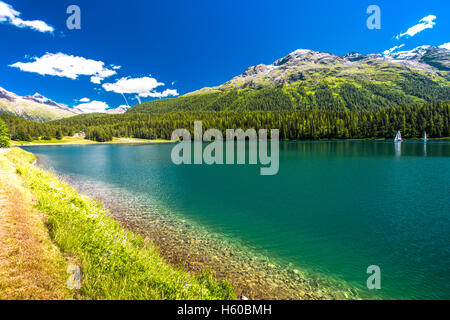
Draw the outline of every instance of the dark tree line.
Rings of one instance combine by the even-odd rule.
[[[425,130],[430,138],[449,137],[449,131],[450,101],[393,107],[366,111],[315,110],[291,111],[200,111],[147,114],[135,113],[127,113],[119,115],[95,114],[87,114],[45,123],[37,123],[4,114],[0,116],[6,123],[9,128],[12,139],[17,140],[49,139],[53,137],[71,136],[76,132],[82,131],[86,133],[86,138],[97,141],[110,141],[114,137],[129,137],[149,139],[170,139],[173,131],[180,128],[186,128],[192,132],[194,121],[203,121],[203,129],[215,128],[225,132],[226,129],[280,129],[280,139],[349,139],[372,138],[393,138],[398,129],[402,131],[402,135],[406,138],[422,137]]]
[[[10,145],[10,137],[8,129],[5,123],[0,119],[0,148],[8,148]]]
[[[49,140],[52,138],[61,138],[64,136],[71,136],[75,131],[71,128],[67,126],[59,126],[54,124],[48,123],[41,123],[28,120],[4,113],[0,113],[0,117],[6,124],[9,129],[10,136],[12,140],[21,141],[28,141],[35,140],[39,138],[45,140]]]

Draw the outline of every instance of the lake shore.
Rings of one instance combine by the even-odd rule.
[[[237,296],[245,296],[251,299],[317,300],[326,299],[362,299],[360,293],[343,282],[331,278],[323,274],[319,275],[269,258],[265,255],[259,254],[247,246],[233,239],[220,236],[212,233],[201,226],[172,214],[158,210],[147,211],[141,200],[136,198],[125,190],[116,190],[100,183],[86,179],[57,174],[59,178],[77,189],[79,193],[84,194],[100,202],[121,225],[139,234],[157,247],[160,255],[173,265],[189,272],[197,272],[205,268],[212,270],[218,280],[230,280],[234,287]],[[40,163],[38,158],[38,167],[45,163]]]
[[[197,271],[206,266],[212,270],[218,280],[228,279],[233,285],[237,296],[245,296],[252,300],[359,300],[364,298],[356,288],[351,288],[344,282],[328,277],[323,274],[315,274],[303,269],[298,269],[289,264],[277,261],[256,252],[240,242],[230,239],[226,240],[219,235],[214,235],[189,221],[156,214],[145,218],[138,213],[133,212],[117,203],[112,202],[104,196],[98,195],[96,199],[100,200],[106,207],[111,209],[111,213],[117,221],[146,238],[157,246],[161,255],[172,264],[190,271]],[[376,297],[364,297],[369,300]]]
[[[436,264],[433,260],[445,261],[448,236],[446,219],[448,174],[449,140],[424,142],[407,140],[400,145],[389,141],[332,141],[280,142],[280,173],[270,181],[258,174],[258,168],[250,166],[174,166],[170,157],[173,145],[117,145],[94,147],[22,147],[38,156],[38,166],[55,173],[82,194],[99,200],[122,225],[149,239],[165,259],[187,269],[206,265],[215,271],[217,278],[230,276],[238,293],[253,299],[331,299],[347,295],[349,299],[369,298],[399,299],[442,298],[447,296],[446,284],[439,281],[446,263]],[[384,266],[383,290],[368,290],[366,268],[372,264]],[[420,282],[424,275],[429,275],[426,283]],[[427,261],[419,266],[411,262]]]
[[[128,138],[118,138],[114,137],[112,141],[104,142],[99,142],[82,138],[83,137],[65,137],[60,140],[54,138],[50,140],[34,140],[29,142],[27,141],[17,141],[11,140],[11,147],[32,146],[48,146],[71,145],[103,145],[120,144],[165,144],[176,143],[177,141],[162,139],[150,139]],[[374,138],[367,138],[365,139],[320,139],[316,141],[389,141],[394,139]],[[450,137],[443,137],[439,138],[428,138],[429,141],[442,140],[450,140]],[[415,141],[420,142],[424,140],[420,138],[411,138],[404,141]],[[279,140],[282,141],[291,141],[295,142],[302,141],[310,141],[308,140]]]
[[[189,221],[176,219],[167,215],[163,216],[156,214],[144,218],[141,212],[131,205],[127,205],[113,200],[119,198],[115,195],[108,195],[106,190],[92,184],[86,188],[81,188],[78,183],[63,176],[57,179],[65,181],[70,185],[75,187],[80,194],[84,194],[102,203],[112,217],[121,224],[123,229],[131,231],[143,237],[148,242],[154,245],[159,255],[172,265],[189,273],[195,273],[205,269],[211,269],[218,280],[230,280],[234,286],[236,296],[243,295],[252,299],[285,299],[306,300],[329,299],[371,299],[375,297],[362,296],[356,288],[351,288],[343,282],[331,278],[326,275],[314,274],[305,270],[274,261],[262,255],[254,253],[251,249],[233,241],[224,242],[222,238],[211,236],[207,231],[192,225]]]
[[[36,287],[34,283],[27,285],[8,276],[14,270],[5,265],[6,277],[1,279],[2,288],[9,292],[8,297],[17,299],[23,297],[18,290],[25,291],[30,299],[69,299],[73,298],[88,299],[206,299],[236,299],[232,287],[226,282],[216,281],[208,270],[194,273],[185,271],[169,264],[162,258],[153,244],[126,228],[121,227],[99,203],[79,194],[72,188],[49,173],[32,165],[35,156],[16,147],[0,153],[1,166],[11,169],[1,171],[2,183],[8,181],[16,188],[23,182],[25,191],[33,195],[37,202],[37,209],[30,215],[43,226],[40,230],[47,242],[37,240],[37,250],[47,252],[43,246],[52,241],[56,244],[52,252],[56,250],[57,254],[72,257],[72,261],[81,268],[81,289],[73,296],[74,292],[69,292],[67,296],[63,295],[53,296],[49,295],[42,297],[35,294]],[[63,274],[62,279],[51,269],[47,272],[64,292],[68,292],[65,286],[65,267],[70,263],[58,256],[51,261],[59,260],[61,266],[56,273]],[[35,260],[36,255],[32,255],[21,265],[26,265],[27,261],[40,270],[42,266],[42,260]],[[9,198],[1,200],[10,208],[16,208]],[[24,239],[19,238],[16,242],[19,247],[25,247]],[[11,233],[2,228],[2,235],[7,240]],[[18,216],[23,218],[25,211],[19,209]],[[0,196],[7,193],[2,188]],[[53,293],[52,289],[47,286],[49,293]],[[47,228],[43,224],[45,218]],[[6,176],[13,175],[14,179]],[[36,233],[32,232],[31,237]]]
[[[111,141],[105,142],[99,142],[91,140],[86,139],[82,137],[64,137],[60,140],[56,139],[46,140],[34,140],[29,142],[27,141],[11,141],[11,147],[20,146],[32,146],[69,145],[85,145],[118,144],[151,144],[170,143],[174,143],[175,141],[168,140],[162,139],[149,139],[127,138],[115,138]]]

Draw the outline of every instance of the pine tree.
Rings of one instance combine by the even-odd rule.
[[[10,147],[10,137],[8,129],[5,123],[1,120],[0,121],[0,148],[6,148]]]
[[[63,138],[63,134],[61,129],[58,129],[56,132],[56,136],[55,134],[56,139],[61,140]]]

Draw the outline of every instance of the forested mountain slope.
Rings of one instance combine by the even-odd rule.
[[[297,50],[269,65],[259,65],[248,68],[244,73],[221,85],[213,88],[204,88],[177,98],[152,101],[135,106],[128,111],[129,113],[138,112],[143,113],[204,110],[220,111],[227,110],[349,110],[373,110],[401,105],[446,100],[450,98],[450,50],[429,46],[422,46],[410,51],[399,52],[388,55],[374,54],[364,55],[357,53],[351,53],[341,56],[309,50]]]

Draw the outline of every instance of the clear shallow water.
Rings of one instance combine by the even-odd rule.
[[[28,147],[24,149],[39,155],[43,164],[62,174],[123,189],[141,199],[146,199],[140,204],[157,210],[162,208],[179,218],[184,218],[202,226],[211,232],[233,239],[278,262],[288,264],[292,267],[346,281],[351,286],[370,292],[365,287],[367,277],[366,270],[369,265],[378,265],[381,269],[381,289],[376,294],[388,298],[450,299],[450,240],[450,141],[434,141],[424,144],[417,141],[405,141],[399,149],[392,142],[376,141],[328,141],[324,142],[280,142],[280,174],[273,176],[259,176],[259,166],[241,165],[223,165],[219,166],[193,165],[174,166],[169,158],[172,145],[104,145]]]

